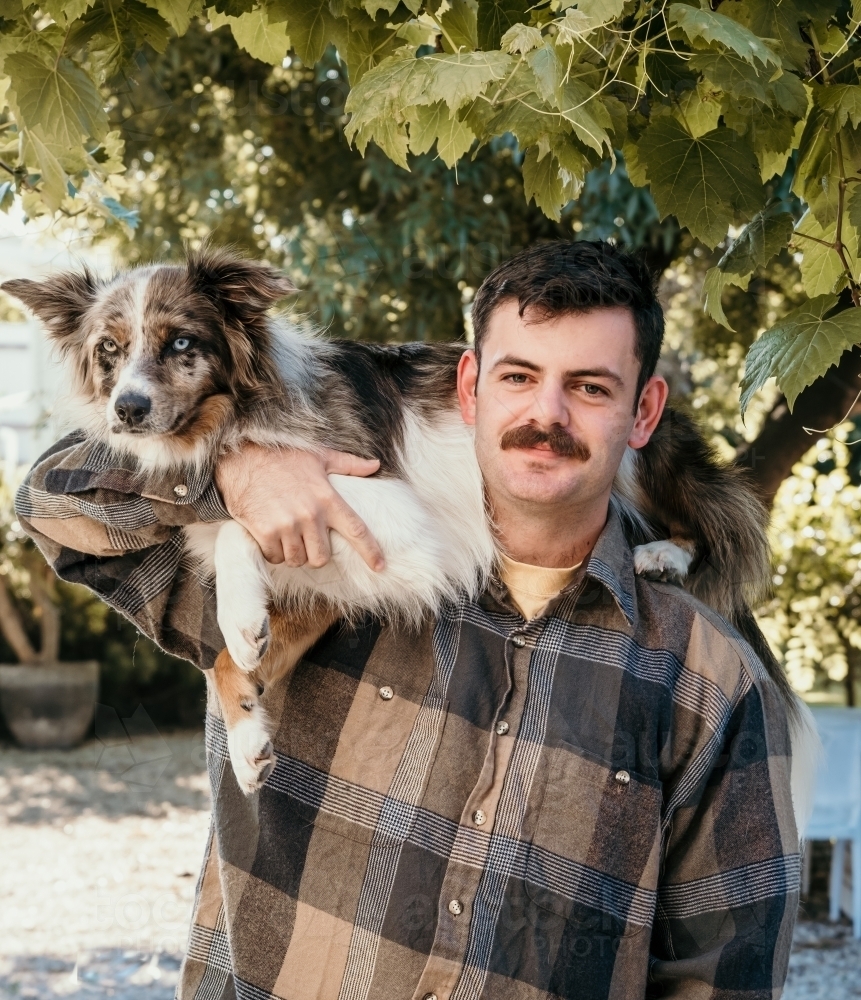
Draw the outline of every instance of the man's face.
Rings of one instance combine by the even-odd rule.
[[[627,446],[643,447],[657,423],[666,397],[666,384],[659,378],[650,379],[636,408],[635,396],[640,364],[634,353],[636,333],[632,312],[625,307],[610,307],[539,321],[528,312],[520,318],[516,300],[507,300],[492,312],[483,342],[480,371],[473,352],[467,352],[460,364],[458,387],[463,419],[475,427],[476,454],[491,498],[519,505],[565,506],[604,502]]]

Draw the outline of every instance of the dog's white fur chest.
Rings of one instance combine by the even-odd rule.
[[[429,423],[407,411],[402,456],[404,479],[371,478],[331,475],[331,484],[362,519],[382,548],[387,564],[383,571],[374,573],[344,537],[331,532],[332,560],[321,568],[266,564],[251,536],[235,522],[191,525],[185,529],[188,551],[200,562],[205,572],[216,577],[218,618],[230,655],[244,669],[254,669],[265,646],[265,617],[270,598],[293,608],[311,604],[322,595],[346,618],[368,610],[392,620],[415,623],[458,591],[476,594],[484,584],[495,558],[495,545],[485,506],[482,478],[475,455],[472,430],[456,415]]]

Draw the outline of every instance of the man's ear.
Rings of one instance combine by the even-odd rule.
[[[5,292],[18,299],[44,323],[49,334],[63,348],[69,348],[76,342],[84,315],[96,299],[99,283],[87,268],[80,272],[65,272],[40,281],[25,279],[15,279],[4,282],[0,287]]]
[[[229,248],[219,249],[205,246],[197,251],[189,251],[187,255],[188,274],[194,288],[209,298],[222,309],[227,319],[238,322],[244,326],[253,326],[276,301],[296,291],[293,282],[266,262],[244,259]]]

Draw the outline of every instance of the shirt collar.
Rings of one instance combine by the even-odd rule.
[[[625,535],[621,519],[615,505],[611,502],[606,523],[590,555],[572,581],[548,605],[545,614],[549,614],[572,593],[580,589],[584,579],[597,583],[609,594],[630,627],[635,627],[638,617],[634,568],[632,551]],[[507,589],[495,572],[488,586],[489,595],[498,604],[510,607]]]

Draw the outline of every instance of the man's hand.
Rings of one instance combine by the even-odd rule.
[[[272,449],[246,444],[238,451],[223,456],[216,465],[215,480],[229,514],[255,538],[267,562],[275,564],[322,567],[331,557],[328,529],[336,530],[351,544],[373,570],[382,570],[385,565],[382,551],[365,524],[332,487],[327,474],[369,476],[379,469],[379,461],[325,449],[321,454],[296,450]]]

